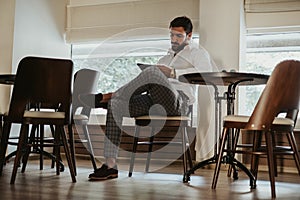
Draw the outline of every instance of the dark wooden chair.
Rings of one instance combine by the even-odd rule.
[[[91,94],[96,92],[97,85],[99,78],[100,72],[90,69],[81,69],[75,73],[74,78],[73,94],[72,103],[72,124],[69,125],[69,134],[71,153],[75,170],[76,172],[75,146],[72,144],[80,143],[87,144],[87,149],[89,153],[94,170],[98,169],[97,168],[96,162],[92,145],[88,128],[89,116],[90,116],[91,108],[86,107],[80,102],[78,97],[82,94]],[[79,137],[78,139],[74,139],[73,134],[73,128],[83,131],[84,138]]]
[[[183,163],[183,167],[184,175],[187,171],[189,166],[190,169],[193,166],[192,159],[190,148],[190,144],[188,134],[188,128],[192,126],[192,111],[193,107],[191,105],[189,108],[189,114],[186,116],[151,116],[147,115],[143,116],[135,117],[135,129],[133,145],[128,176],[131,177],[133,172],[134,164],[138,146],[144,145],[148,145],[147,158],[146,163],[145,172],[148,172],[152,153],[153,149],[153,145],[167,145],[171,143],[175,145],[179,145],[182,150],[182,155],[181,155]],[[179,136],[181,141],[169,141],[155,140],[156,131],[163,127],[177,127]],[[146,126],[150,127],[150,134],[148,141],[140,140],[140,134],[141,128]]]
[[[0,172],[2,173],[3,164],[5,160],[5,154],[10,133],[11,125],[15,123],[21,124],[20,134],[10,183],[14,184],[20,161],[23,156],[28,156],[27,152],[30,151],[30,147],[31,143],[28,143],[28,138],[30,125],[34,126],[45,125],[54,125],[54,144],[56,160],[56,174],[60,173],[59,165],[60,159],[60,153],[59,149],[61,145],[63,145],[73,183],[76,182],[75,172],[64,128],[65,126],[70,124],[71,116],[72,87],[73,75],[73,62],[70,60],[49,58],[33,57],[25,57],[20,62],[17,71],[8,114],[4,119],[3,133],[1,141],[0,158]],[[26,166],[26,162],[22,164]],[[24,160],[28,160],[26,157]]]
[[[258,168],[260,155],[266,155],[267,157],[272,198],[276,198],[275,184],[276,168],[275,158],[279,154],[286,154],[293,155],[299,174],[300,174],[300,157],[293,131],[296,121],[299,109],[300,95],[300,61],[292,60],[286,60],[277,65],[271,75],[257,103],[251,116],[242,116],[234,115],[226,116],[223,121],[223,128],[220,145],[219,149],[220,149],[216,165],[212,185],[212,189],[216,188],[221,163],[223,162],[223,153],[226,152],[232,156],[239,153],[252,155],[251,164],[251,171],[257,181]],[[287,137],[290,146],[284,148],[281,146],[275,143],[274,136],[278,133],[285,133]],[[251,134],[253,137],[253,144],[238,144],[240,133],[247,134]],[[233,135],[233,146],[231,147],[227,145],[231,132]],[[263,134],[265,138],[265,142],[262,142]],[[285,113],[285,117],[281,117],[283,112]],[[256,182],[253,186],[256,187]]]

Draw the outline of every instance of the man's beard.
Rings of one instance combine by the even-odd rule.
[[[172,47],[172,50],[176,52],[178,52],[182,50],[187,44],[188,43],[184,42],[180,45],[177,43],[171,43]]]

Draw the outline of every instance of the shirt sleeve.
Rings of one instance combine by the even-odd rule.
[[[192,49],[191,54],[191,63],[195,68],[197,71],[198,72],[208,72],[213,70],[215,66],[215,64],[212,59],[211,59],[209,54],[204,48],[200,47],[198,48],[196,48]]]

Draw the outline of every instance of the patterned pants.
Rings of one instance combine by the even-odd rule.
[[[167,116],[186,114],[187,106],[182,102],[187,102],[186,97],[184,93],[175,89],[173,85],[171,85],[166,76],[156,67],[150,67],[145,69],[134,79],[116,91],[113,96],[108,105],[106,121],[106,135],[104,145],[104,156],[107,158],[117,158],[117,156],[121,139],[123,117],[134,117],[151,114],[160,115],[169,115]]]

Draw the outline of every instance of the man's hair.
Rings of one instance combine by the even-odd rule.
[[[180,16],[182,17],[177,17],[170,22],[170,24],[169,28],[176,27],[183,27],[186,33],[188,34],[193,31],[193,25],[191,21],[188,17],[184,16]]]

